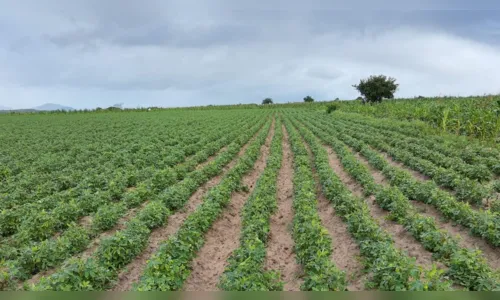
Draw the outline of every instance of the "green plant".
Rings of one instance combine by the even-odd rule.
[[[270,98],[265,98],[262,102],[263,105],[269,104],[273,104],[273,100]]]
[[[311,96],[307,96],[303,98],[304,102],[309,103],[314,102],[314,100]]]
[[[331,103],[326,106],[326,112],[329,114],[339,109],[340,105],[337,103]]]
[[[394,92],[398,89],[398,84],[395,83],[396,79],[382,75],[375,76],[373,75],[366,79],[362,79],[358,85],[353,85],[366,99],[370,103],[377,103],[382,101],[382,99],[387,98],[389,99],[394,97]]]

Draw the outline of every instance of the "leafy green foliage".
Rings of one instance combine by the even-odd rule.
[[[409,257],[395,247],[391,237],[381,229],[375,220],[371,217],[369,209],[364,201],[353,196],[330,167],[327,152],[312,133],[304,127],[297,124],[298,128],[310,145],[315,159],[315,164],[326,196],[334,205],[338,214],[344,219],[352,236],[359,243],[361,254],[365,257],[364,263],[366,268],[372,275],[368,283],[368,287],[392,291],[417,290],[450,290],[451,283],[442,277],[442,273],[436,275],[433,270],[421,270],[415,263],[415,259]],[[373,180],[368,179],[368,171],[353,162],[354,157],[339,141],[331,140],[334,149],[339,156],[346,170],[354,177],[359,179],[370,191],[375,192],[380,190],[373,187]]]
[[[304,102],[309,103],[314,102],[314,100],[311,96],[307,96],[303,98]]]
[[[139,254],[140,254],[147,243],[150,231],[146,224],[138,220],[132,220],[127,224],[125,229],[116,233],[112,236],[103,240],[100,245],[95,255],[96,259],[100,266],[103,266],[107,269],[114,271],[123,267]]]
[[[383,98],[390,99],[394,98],[394,94],[398,88],[398,84],[395,83],[396,79],[382,75],[373,75],[366,79],[362,79],[358,85],[353,85],[366,99],[370,103],[376,103],[381,102]]]
[[[339,109],[340,107],[341,106],[337,103],[331,103],[326,106],[326,112],[329,114]]]
[[[314,132],[324,140],[329,139],[330,143],[342,158],[342,163],[347,172],[365,187],[375,192],[375,201],[384,209],[390,211],[390,218],[401,224],[418,240],[422,243],[425,248],[434,253],[435,257],[451,268],[445,273],[467,288],[473,290],[495,290],[500,288],[497,278],[482,256],[480,251],[473,251],[459,247],[459,242],[446,232],[439,230],[433,219],[421,216],[413,207],[406,196],[396,187],[385,187],[378,184],[374,190],[369,180],[358,179],[360,170],[353,166],[346,157],[355,158],[349,151],[345,151],[345,145],[335,136],[346,137],[344,133],[324,127],[324,132],[311,127]],[[356,140],[351,138],[344,139],[349,142],[367,158],[370,164],[380,169],[386,174],[391,170],[397,170],[385,161],[383,157]],[[399,180],[412,176],[400,171]],[[420,193],[426,189],[419,189],[414,191]],[[367,176],[371,176],[366,169]]]
[[[27,288],[33,291],[99,291],[106,290],[111,284],[110,278],[113,278],[109,275],[113,272],[109,270],[92,259],[86,261],[79,259],[71,259],[62,268],[63,272],[54,275],[50,277],[42,277],[38,284]]]
[[[295,243],[295,251],[298,263],[304,267],[305,277],[301,289],[308,291],[341,291],[346,290],[346,277],[345,273],[337,268],[330,259],[332,248],[332,242],[326,229],[322,226],[320,218],[317,211],[316,189],[310,161],[307,150],[296,131],[291,125],[287,119],[285,125],[289,134],[289,138],[294,156],[294,167],[295,171],[293,180],[294,188],[294,195],[293,206],[295,214],[293,222],[293,229],[292,233]]]
[[[149,168],[141,174],[131,169],[129,175],[123,175],[123,182],[129,186],[135,184],[134,188],[126,189],[120,197],[113,197],[109,190],[93,194],[87,190],[80,197],[72,189],[65,193],[68,198],[78,196],[77,207],[74,200],[69,199],[62,202],[60,197],[48,197],[34,205],[25,206],[28,212],[35,209],[40,205],[54,209],[46,215],[48,220],[52,219],[60,223],[46,232],[46,236],[51,235],[58,227],[65,230],[60,237],[47,239],[30,244],[34,238],[33,233],[39,232],[27,226],[16,235],[16,239],[9,239],[7,244],[2,244],[2,258],[7,259],[2,270],[8,273],[6,282],[14,282],[19,279],[24,279],[41,271],[56,267],[67,258],[84,250],[92,238],[101,232],[115,226],[117,220],[123,216],[128,208],[136,207],[172,183],[172,178],[178,180],[190,175],[197,169],[197,165],[207,159],[233,140],[235,141],[210,164],[198,170],[197,182],[201,184],[221,171],[223,165],[228,163],[237,153],[242,144],[246,143],[261,127],[266,118],[262,118],[257,122],[252,122],[252,118],[242,122],[248,124],[233,131],[223,132],[218,132],[204,140],[194,141],[198,147],[191,147],[192,151],[197,151],[183,163],[164,169],[157,170]],[[119,253],[116,261],[111,260],[107,267],[114,270],[122,266],[126,261],[133,259],[142,248],[140,241],[146,241],[150,231],[133,231],[129,226],[111,236],[106,249],[99,252],[106,253]],[[136,216],[131,222],[151,229],[163,225],[169,212],[163,203],[156,201],[152,201],[138,211]],[[90,212],[96,212],[95,217],[89,226],[75,227],[79,230],[72,230],[70,221],[77,219]],[[19,216],[23,217],[23,209],[8,209],[3,212],[20,212]],[[50,277],[47,281],[56,280],[57,276],[62,274],[63,270]],[[123,235],[136,243],[124,244]],[[114,271],[108,274],[114,279],[118,274]],[[233,129],[239,123],[233,123],[226,126]],[[171,170],[175,176],[164,176],[170,172],[165,170]],[[106,189],[106,183],[99,184],[100,188]],[[214,140],[207,143],[212,137],[221,137]],[[117,199],[121,199],[119,203],[112,201]],[[74,208],[73,211],[64,207]],[[180,159],[176,158],[172,162]]]
[[[271,145],[270,155],[267,160],[267,164],[265,169],[257,182],[253,192],[245,204],[242,214],[242,231],[240,241],[240,247],[236,249],[228,260],[228,265],[220,279],[219,286],[222,290],[229,291],[277,291],[283,289],[283,283],[280,282],[278,273],[274,272],[267,272],[263,269],[266,256],[266,243],[270,229],[269,220],[271,215],[276,209],[276,187],[278,174],[281,166],[282,156],[282,132],[280,119],[275,122],[275,133]]]
[[[168,208],[168,201],[155,201],[148,202],[131,221],[126,224],[125,229],[118,231],[114,234],[103,241],[100,245],[91,259],[96,261],[100,265],[104,265],[107,271],[107,279],[109,282],[118,276],[118,270],[122,268],[141,252],[145,248],[150,233],[150,229],[163,225],[170,212]],[[186,178],[196,178],[195,183],[199,186],[208,180],[210,176],[214,176],[220,173],[224,165],[228,163],[233,157],[237,155],[239,147],[248,141],[252,136],[256,132],[261,128],[262,123],[258,123],[253,126],[251,131],[247,131],[243,134],[239,135],[236,142],[229,146],[227,150],[221,153],[209,164],[186,175]],[[45,278],[43,284],[36,285],[33,289],[43,288],[46,289],[53,289],[53,284],[58,281],[61,276],[65,276],[65,269]],[[92,282],[92,280],[101,280],[100,277],[90,277],[87,283],[92,286],[101,284],[98,282]],[[82,266],[83,270],[88,267],[88,272],[93,272],[94,265],[86,263]],[[80,281],[75,279],[67,283],[66,288],[71,290],[71,282],[75,284],[80,284]],[[205,155],[196,156],[198,160],[209,157]],[[182,203],[186,202],[191,194],[186,194]],[[182,186],[182,181],[171,187]],[[132,193],[138,192],[143,195],[137,188]],[[76,286],[72,289],[79,290],[80,286]],[[208,151],[213,154],[217,149]],[[192,189],[196,190],[197,186],[193,186]],[[219,142],[226,142],[225,138]],[[261,132],[261,136],[265,134],[265,132]],[[221,144],[215,147],[220,148]],[[145,194],[149,195],[149,191]]]
[[[265,98],[262,102],[263,105],[269,104],[273,104],[273,102],[272,98]]]
[[[358,114],[352,118],[366,120],[371,116],[380,119],[387,118],[387,122],[393,123],[402,120],[401,124],[407,124],[407,127],[415,133],[415,130],[410,129],[412,124],[414,126],[423,124],[434,131],[446,132],[458,136],[467,136],[490,142],[499,142],[500,126],[500,118],[498,118],[500,95],[491,95],[487,96],[457,97],[437,97],[422,99],[401,99],[389,101],[385,101],[375,106],[362,105],[359,101],[347,101],[343,107],[343,111],[349,112]],[[460,143],[465,147],[470,148],[471,143],[471,139],[463,139]],[[498,154],[497,150],[483,145],[481,151],[490,151],[492,150]]]
[[[164,224],[166,219],[170,215],[170,211],[164,205],[164,204],[158,201],[152,201],[145,206],[137,215],[137,219],[141,221],[147,228],[151,229],[156,228]]]
[[[219,184],[208,191],[203,200],[203,203],[191,214],[187,218],[175,235],[168,239],[153,256],[149,261],[147,266],[139,282],[133,289],[140,291],[155,290],[165,291],[174,290],[179,290],[190,273],[189,265],[204,242],[203,236],[220,214],[229,201],[232,193],[239,186],[243,175],[252,168],[260,153],[260,147],[265,141],[270,126],[269,122],[264,131],[263,129],[256,139],[248,148],[243,156],[239,158],[238,163],[227,173]]]
[[[105,231],[114,227],[117,222],[126,210],[126,208],[123,204],[119,203],[117,204],[111,204],[105,205],[100,207],[92,219],[92,229],[97,232]]]

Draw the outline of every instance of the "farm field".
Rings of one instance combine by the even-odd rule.
[[[420,121],[406,120],[403,114],[381,115],[381,111],[342,103],[339,110],[328,115],[321,103],[310,105],[271,105],[262,110],[260,106],[140,111],[0,115],[0,243],[0,290],[59,291],[105,290],[110,291],[370,291],[446,291],[451,290],[500,291],[500,150],[494,143],[500,122],[483,131],[469,131],[462,125],[439,132],[421,122],[434,123],[425,113]]]

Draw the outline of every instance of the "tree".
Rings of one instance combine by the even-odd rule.
[[[396,79],[389,77],[384,76],[386,75],[381,75],[375,76],[373,75],[366,79],[362,79],[358,85],[352,85],[366,98],[366,102],[375,103],[381,102],[383,98],[389,99],[394,98],[394,94],[397,89],[399,85],[395,83]]]
[[[263,104],[273,104],[273,102],[272,98],[267,98],[263,100],[262,103]]]
[[[303,98],[304,102],[314,102],[314,99],[310,96],[305,96],[307,97]]]

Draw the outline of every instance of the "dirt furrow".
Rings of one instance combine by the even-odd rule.
[[[331,147],[327,147],[330,165],[341,180],[355,196],[359,197],[366,200],[371,214],[381,227],[392,236],[396,247],[407,252],[410,257],[414,257],[418,265],[429,267],[435,262],[432,258],[432,253],[428,251],[409,233],[405,230],[403,226],[387,219],[389,213],[380,208],[375,201],[375,197],[373,195],[368,197],[363,197],[363,187],[355,181],[343,168],[341,162]]]
[[[205,243],[198,253],[192,264],[192,271],[184,285],[183,290],[188,291],[213,291],[217,290],[217,285],[226,265],[227,260],[232,253],[239,245],[239,240],[241,228],[241,219],[240,212],[249,196],[252,192],[259,177],[265,168],[267,159],[269,155],[271,141],[274,134],[274,120],[269,133],[266,139],[265,143],[261,148],[261,155],[255,164],[253,170],[242,178],[242,184],[248,187],[248,192],[237,191],[233,193],[230,202],[220,218],[214,224],[205,236]]]
[[[236,158],[223,168],[223,172],[219,175],[214,177],[200,187],[188,200],[184,208],[171,215],[168,219],[167,225],[154,229],[150,235],[147,247],[137,258],[125,267],[120,273],[117,280],[117,284],[112,289],[112,291],[129,291],[134,283],[138,282],[147,264],[147,260],[158,250],[162,242],[168,239],[168,237],[175,233],[186,219],[196,208],[202,201],[205,193],[220,182],[227,171],[235,166],[239,157],[243,155],[252,142],[258,134],[257,132],[250,141],[241,148]]]
[[[335,212],[335,209],[325,196],[322,191],[318,176],[314,167],[313,171],[316,184],[316,190],[318,201],[318,213],[321,220],[322,224],[327,230],[332,240],[333,248],[331,259],[338,268],[346,272],[348,283],[347,287],[349,291],[359,291],[364,290],[364,281],[367,276],[363,272],[363,266],[359,260],[360,254],[359,247],[348,231],[347,226]],[[306,148],[311,159],[313,162],[313,154],[308,144],[304,141]]]
[[[282,165],[278,176],[277,189],[277,212],[271,216],[270,223],[270,234],[267,246],[267,253],[265,265],[267,270],[276,270],[280,272],[281,279],[284,283],[284,291],[300,291],[301,282],[300,278],[302,271],[301,266],[297,264],[294,251],[294,244],[291,232],[291,228],[293,220],[293,184],[292,180],[294,172],[293,167],[293,153],[291,151],[287,133],[284,125],[282,125],[283,138],[282,142],[283,156]]]

